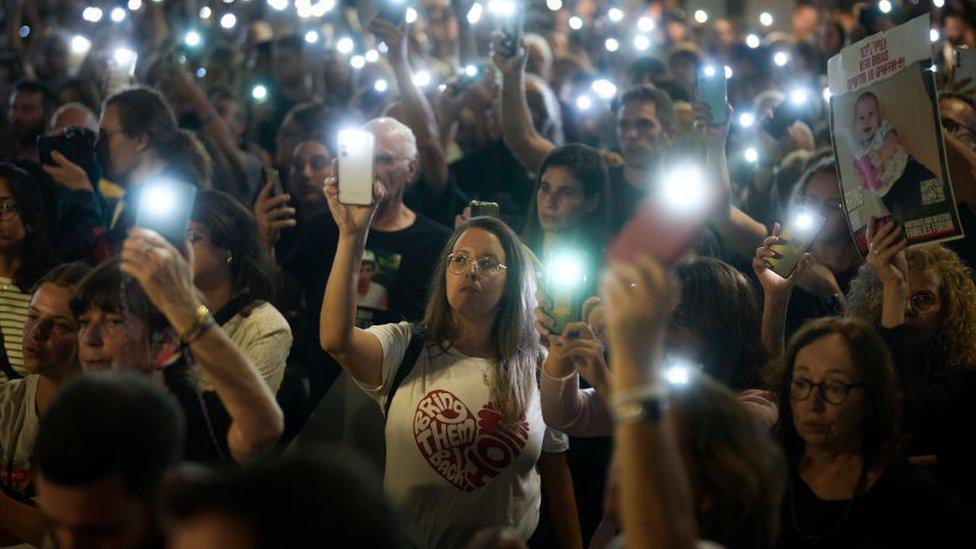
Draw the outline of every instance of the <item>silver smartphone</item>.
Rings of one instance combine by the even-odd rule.
[[[359,205],[368,205],[372,203],[373,197],[373,159],[374,137],[370,132],[349,129],[340,131],[338,135],[338,183],[339,201],[344,204]]]

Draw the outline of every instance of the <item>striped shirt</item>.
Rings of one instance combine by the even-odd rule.
[[[0,277],[0,332],[3,338],[3,343],[12,368],[24,376],[27,372],[24,366],[23,347],[23,336],[28,310],[30,295],[23,293],[13,282],[10,278]],[[7,381],[6,375],[0,372],[0,386]]]

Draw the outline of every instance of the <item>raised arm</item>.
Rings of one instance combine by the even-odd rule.
[[[761,244],[766,234],[765,226],[751,217],[732,203],[731,181],[729,173],[725,146],[732,114],[731,106],[727,111],[726,122],[722,124],[711,124],[711,114],[706,104],[697,102],[692,105],[696,126],[705,143],[707,168],[719,177],[719,182],[723,187],[728,201],[712,220],[712,225],[726,243],[740,258],[747,259],[752,257],[757,246]]]
[[[124,243],[122,253],[122,271],[134,277],[140,284],[150,299],[165,316],[182,341],[187,344],[196,361],[211,379],[217,396],[231,418],[227,441],[232,457],[239,462],[248,462],[258,458],[273,446],[283,432],[283,415],[272,393],[248,358],[213,321],[200,302],[194,289],[190,265],[176,249],[156,233],[143,229],[134,229]]]
[[[245,154],[238,145],[237,140],[228,124],[218,113],[209,99],[201,88],[185,70],[177,70],[171,77],[174,83],[181,89],[192,105],[195,113],[200,120],[203,132],[212,140],[231,165],[239,186],[246,187],[247,166]]]
[[[320,346],[333,357],[348,374],[361,383],[377,388],[382,382],[383,351],[378,338],[354,326],[356,306],[356,284],[370,224],[383,191],[378,182],[374,187],[374,200],[371,206],[346,205],[339,202],[337,178],[331,177],[326,180],[326,194],[332,214],[339,228],[339,238],[320,313]]]
[[[408,58],[408,46],[409,34],[401,28],[381,19],[375,19],[370,25],[369,30],[388,46],[388,59],[392,66],[403,105],[404,121],[413,132],[416,138],[423,181],[430,186],[433,196],[439,196],[448,189],[448,170],[436,117],[426,97],[413,82],[413,77]]]
[[[614,411],[617,416],[615,444],[620,476],[620,505],[623,530],[628,548],[690,548],[696,546],[697,524],[687,470],[681,457],[673,423],[675,417],[668,409],[658,360],[670,297],[666,270],[655,261],[645,258],[637,265],[617,265],[604,280],[604,296],[608,303],[608,330],[614,390]],[[649,407],[654,399],[664,408],[660,415],[640,418],[625,413],[627,407],[647,402]]]
[[[761,332],[764,346],[771,362],[782,356],[785,345],[786,319],[789,300],[798,278],[807,266],[810,260],[809,253],[804,255],[788,278],[784,278],[772,270],[765,259],[779,256],[770,247],[780,242],[781,225],[775,222],[773,233],[763,241],[762,246],[756,249],[753,261],[753,268],[763,290],[763,306]]]
[[[496,35],[493,40],[493,62],[502,74],[501,101],[501,112],[503,139],[510,151],[530,170],[537,171],[546,155],[556,146],[536,131],[525,95],[524,80],[524,70],[526,62],[526,53],[524,47],[519,46],[517,51],[513,52],[506,48],[500,36]]]
[[[873,217],[868,224],[869,251],[867,261],[881,282],[883,290],[881,323],[883,328],[894,328],[905,323],[905,305],[908,297],[907,274],[907,261],[904,251],[907,247],[908,243],[904,236],[903,228],[890,218],[882,225],[876,227],[877,221]]]

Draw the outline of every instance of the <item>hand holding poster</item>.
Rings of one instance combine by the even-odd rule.
[[[963,236],[948,171],[938,112],[929,36],[929,18],[926,14],[889,31],[876,34],[844,49],[828,62],[828,79],[831,93],[830,118],[832,141],[842,187],[844,206],[851,232],[861,253],[867,254],[866,230],[869,219],[891,217],[902,226],[911,245],[955,239]]]

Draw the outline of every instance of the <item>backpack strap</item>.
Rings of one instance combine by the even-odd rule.
[[[394,375],[384,406],[384,425],[386,423],[393,399],[399,387],[412,370],[423,348],[425,340],[425,330],[423,326],[418,323],[411,323],[411,338],[404,356]]]
[[[2,332],[0,332],[0,371],[10,380],[22,379],[24,376],[14,370],[10,362],[6,349]]]

